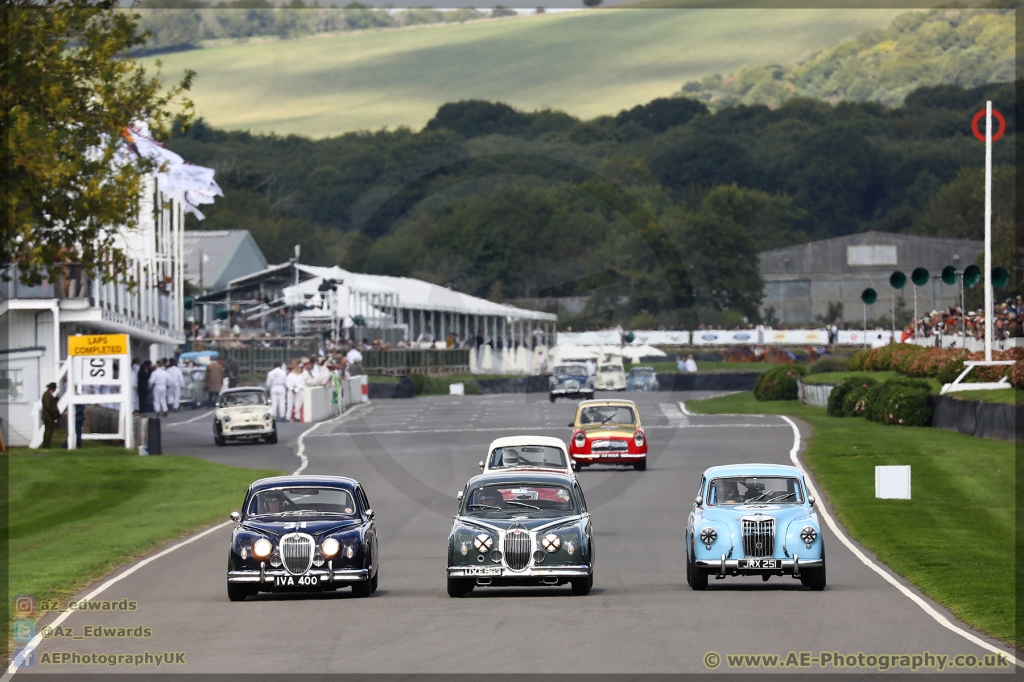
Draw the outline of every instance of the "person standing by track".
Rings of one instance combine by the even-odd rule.
[[[204,382],[208,395],[208,406],[212,407],[215,405],[221,391],[224,377],[224,369],[219,357],[207,364]]]
[[[288,375],[282,362],[282,365],[275,367],[268,373],[267,382],[270,394],[271,405],[271,409],[275,419],[283,420],[287,419],[286,413],[287,397],[288,392],[287,387],[287,379]]]
[[[167,362],[166,372],[168,377],[167,403],[169,408],[177,412],[180,407],[180,402],[181,390],[185,385],[184,375],[178,366],[175,358],[170,358]]]
[[[156,363],[156,368],[150,376],[149,380],[149,384],[152,390],[154,411],[160,416],[167,416],[168,412],[167,403],[168,388],[170,383],[170,378],[164,367],[165,360],[161,359]]]

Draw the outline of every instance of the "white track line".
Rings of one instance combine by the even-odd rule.
[[[354,412],[369,403],[358,403],[352,407],[349,411],[344,412],[336,417],[329,420],[319,422],[299,435],[297,442],[297,448],[296,455],[300,461],[299,467],[294,471],[292,475],[300,475],[308,465],[308,459],[305,455],[305,437],[324,424],[335,423],[347,417],[352,416]],[[333,434],[324,434],[327,436]]]
[[[162,423],[163,428],[167,428],[174,427],[191,423],[199,420],[213,414],[213,409],[202,414],[185,421],[179,422],[166,423]]]
[[[991,652],[1005,656],[1013,665],[1024,667],[1024,663],[1005,651],[985,641],[957,626],[917,595],[902,584],[871,560],[852,543],[842,531],[822,504],[816,510],[823,515],[830,528],[840,540],[859,560],[878,574],[916,604],[942,626],[975,644]],[[811,492],[820,500],[821,496],[811,483],[809,475],[803,467],[798,457],[801,440],[799,429],[795,422],[785,415],[780,417],[791,426],[794,436],[793,446],[790,452],[790,458],[795,466],[803,473]]]
[[[190,537],[158,553],[139,562],[122,573],[108,580],[81,599],[91,600],[113,585],[150,563],[176,550],[227,526],[233,524],[232,520],[217,525]],[[18,655],[24,660],[25,653],[32,654],[43,638],[40,632],[30,641]],[[71,615],[79,610],[69,608],[56,618],[48,627],[54,627],[60,625]],[[17,658],[9,666],[6,674],[1,680],[7,680],[18,671]]]

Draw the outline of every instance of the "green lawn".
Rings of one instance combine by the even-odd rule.
[[[556,108],[586,119],[608,114],[678,92],[684,82],[716,73],[729,73],[744,65],[789,64],[812,51],[886,25],[903,9],[757,9],[606,9],[413,28],[332,34],[292,40],[264,39],[161,55],[140,60],[150,67],[160,58],[167,77],[177,77],[189,67],[199,73],[191,92],[199,115],[216,127],[322,137],[358,130],[401,126],[422,127],[443,103],[473,98],[503,101],[523,109]]]
[[[948,397],[964,400],[981,400],[989,402],[1009,404],[1014,403],[1024,403],[1024,390],[1009,388],[1008,389],[994,390],[968,391],[949,393]],[[851,376],[870,376],[880,381],[903,376],[895,372],[888,371],[884,372],[841,372],[823,373],[804,376],[802,381],[807,384],[834,384]],[[936,378],[926,378],[932,393],[938,394],[943,385]]]
[[[830,418],[820,409],[802,405],[795,401],[757,402],[750,391],[686,404],[695,413],[749,413],[794,415],[809,423],[814,431],[803,458],[847,531],[881,560],[970,625],[1009,643],[1024,644],[1024,633],[1014,633],[1015,475],[1014,470],[1015,445],[927,428],[886,426],[855,418]],[[912,465],[913,500],[881,500],[874,498],[874,467],[878,465]]]
[[[80,451],[11,449],[9,456],[9,587],[11,595],[32,594],[39,600],[63,600],[120,565],[167,542],[214,523],[227,521],[229,512],[239,508],[249,483],[259,478],[282,473],[224,466],[189,457],[139,456],[131,451],[87,441]]]

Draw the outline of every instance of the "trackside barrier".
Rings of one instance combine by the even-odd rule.
[[[822,384],[805,384],[798,379],[798,395],[802,403],[817,407],[827,407],[829,397],[834,385]]]
[[[358,375],[350,378],[339,380],[337,393],[333,383],[320,386],[303,386],[303,422],[317,422],[332,418],[356,404],[369,401],[367,375]]]
[[[1013,442],[1024,442],[1024,405],[990,403],[983,401],[960,400],[946,396],[931,395],[930,400],[933,410],[932,427],[973,436]]]

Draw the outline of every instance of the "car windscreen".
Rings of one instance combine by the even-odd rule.
[[[231,393],[222,395],[219,402],[221,407],[230,407],[248,405],[263,405],[267,404],[266,394],[262,391],[243,391],[245,392]]]
[[[572,494],[568,488],[557,484],[517,483],[484,484],[471,489],[466,502],[466,512],[470,514],[492,514],[529,513],[536,515],[558,515],[574,513],[576,509]]]
[[[713,479],[709,485],[707,499],[709,505],[767,504],[803,504],[802,490],[798,479],[791,477],[725,477]]]
[[[598,371],[603,372],[623,372],[624,370],[622,365],[613,364],[601,365]]]
[[[641,369],[632,369],[630,372],[630,376],[633,378],[639,378],[650,377],[654,375],[654,369],[639,368]]]
[[[252,496],[246,515],[253,517],[295,516],[354,516],[358,512],[352,496],[348,490],[342,488],[324,487],[296,487],[294,488],[279,488],[261,491]]]
[[[636,423],[636,416],[633,408],[627,406],[611,405],[584,407],[580,415],[580,424],[584,425],[591,424],[621,424],[630,425]]]
[[[567,466],[564,453],[561,448],[550,446],[525,445],[494,448],[490,456],[489,467],[493,469],[529,466],[565,469]]]
[[[565,375],[587,377],[587,371],[585,367],[581,365],[559,365],[555,367],[553,374],[558,375]]]

